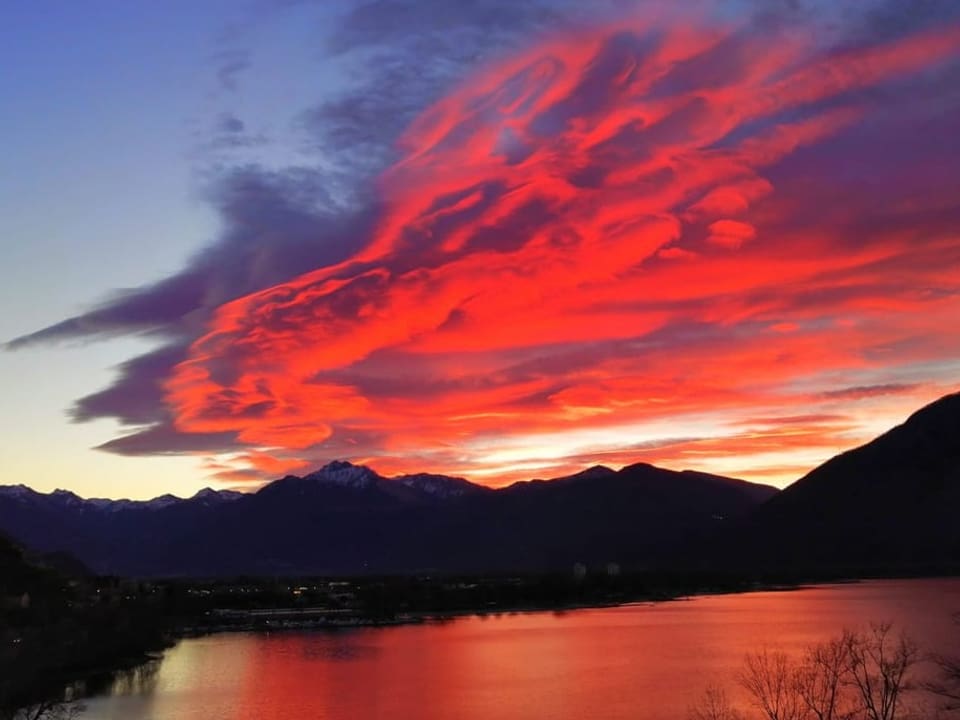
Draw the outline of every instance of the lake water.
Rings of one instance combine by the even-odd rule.
[[[517,720],[521,719],[682,720],[692,700],[711,682],[735,689],[734,677],[746,652],[766,645],[797,653],[810,644],[833,636],[845,627],[861,627],[870,621],[892,621],[928,650],[960,653],[960,629],[951,616],[960,609],[960,580],[879,581],[778,592],[759,592],[610,608],[459,618],[445,623],[321,632],[228,634],[184,640],[166,653],[155,672],[117,683],[109,694],[87,700],[83,720],[290,720],[322,718],[353,720]]]

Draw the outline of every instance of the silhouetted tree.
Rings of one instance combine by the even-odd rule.
[[[846,629],[840,636],[810,648],[803,657],[795,672],[796,691],[808,716],[821,720],[831,720],[847,717],[850,713],[844,691],[845,676],[850,666],[850,649],[855,640],[854,635]]]
[[[733,706],[723,689],[712,685],[706,689],[698,703],[691,707],[688,714],[689,720],[744,720],[742,713]]]
[[[844,630],[840,636],[811,647],[797,661],[780,651],[765,649],[746,655],[738,680],[750,698],[758,717],[771,720],[905,720],[907,709],[903,701],[903,694],[911,689],[910,673],[919,659],[918,647],[904,635],[893,635],[891,624],[877,624],[858,632]],[[690,712],[690,720],[740,720],[746,716],[730,703],[722,691],[710,687]]]
[[[893,720],[901,714],[902,694],[910,688],[908,673],[919,659],[919,650],[915,643],[901,633],[895,637],[891,634],[892,624],[871,625],[869,632],[853,634],[847,639],[848,648],[847,671],[848,682],[856,689],[864,716],[870,720]]]
[[[739,682],[747,690],[756,706],[770,720],[800,720],[803,716],[802,694],[798,692],[798,671],[784,652],[764,649],[758,652],[748,654],[744,660],[744,666],[739,676]]]
[[[937,654],[931,658],[939,670],[939,677],[935,680],[925,683],[924,688],[945,701],[943,710],[960,712],[960,655],[941,655]],[[954,622],[960,626],[960,613],[954,616]]]

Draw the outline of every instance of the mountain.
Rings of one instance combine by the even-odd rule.
[[[39,493],[22,485],[0,487],[0,529],[28,549],[37,560],[55,566],[70,564],[77,575],[83,566],[101,574],[116,573],[118,565],[109,558],[132,558],[147,551],[158,537],[162,537],[168,524],[187,525],[200,519],[205,513],[244,496],[241,492],[202,490],[189,500],[167,495],[145,501],[95,499],[84,499],[71,492],[58,489],[49,494]]]
[[[397,476],[394,480],[422,494],[444,499],[448,499],[468,495],[476,495],[488,491],[488,488],[474,484],[462,478],[451,477],[437,474],[420,473]]]
[[[755,510],[736,534],[736,555],[768,566],[814,568],[848,568],[885,570],[934,568],[960,565],[960,392],[943,397],[914,413],[905,422],[868,443],[829,460]]]
[[[8,597],[22,594],[25,589],[24,577],[29,575],[29,567],[22,557],[22,553],[4,536],[0,534],[0,598],[6,599]]]
[[[44,495],[21,485],[0,487],[0,529],[31,550],[54,558],[66,551],[97,573],[139,576],[194,576],[532,571],[570,568],[573,563],[601,564],[612,561],[634,568],[679,561],[710,568],[854,571],[914,571],[960,565],[960,400],[960,392],[932,403],[872,442],[833,458],[780,493],[770,487],[697,472],[675,472],[640,463],[615,471],[600,465],[564,478],[519,482],[497,491],[444,475],[416,474],[387,478],[366,467],[337,461],[304,476],[286,476],[250,494],[205,490],[188,499],[165,496],[149,501],[83,499],[63,489]]]
[[[600,466],[562,479],[528,481],[495,491],[457,478],[423,473],[386,478],[363,466],[337,461],[305,476],[287,476],[249,494],[202,491],[190,499],[165,497],[149,502],[84,500],[64,490],[42,495],[22,486],[0,487],[0,527],[27,546],[42,552],[69,551],[98,573],[137,576],[189,576],[400,573],[419,572],[482,572],[566,569],[576,562],[597,564],[615,561],[630,567],[652,564],[672,547],[740,517],[777,492],[774,488],[696,472],[674,472],[639,463],[616,471]]]
[[[45,591],[56,588],[60,583],[60,579],[49,565],[44,563],[42,557],[39,562],[33,562],[14,542],[0,533],[0,607],[14,599],[21,597],[24,592],[36,593],[38,590]]]

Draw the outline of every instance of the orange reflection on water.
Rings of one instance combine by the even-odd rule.
[[[843,627],[859,627],[870,621],[894,621],[930,651],[955,652],[958,631],[950,615],[960,609],[960,580],[883,581],[854,585],[827,586],[787,592],[764,592],[555,614],[541,613],[463,618],[447,623],[309,633],[237,634],[187,640],[167,654],[152,692],[91,700],[84,720],[210,720],[279,720],[324,718],[358,720],[526,720],[530,718],[626,720],[674,720],[684,717],[691,702],[709,683],[724,685],[736,697],[735,675],[746,652],[773,645],[792,653],[837,634]]]

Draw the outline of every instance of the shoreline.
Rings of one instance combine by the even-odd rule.
[[[783,582],[759,583],[747,588],[714,588],[665,596],[638,597],[617,601],[519,606],[407,612],[388,618],[380,618],[357,616],[345,617],[341,620],[311,620],[252,623],[228,623],[188,626],[177,629],[172,635],[173,642],[167,649],[182,640],[231,633],[270,633],[306,631],[311,632],[336,631],[363,628],[384,628],[447,622],[467,617],[485,617],[507,615],[546,613],[560,613],[634,606],[645,606],[668,602],[678,602],[707,597],[767,592],[792,592],[826,586],[857,585],[861,583],[906,580],[928,580],[960,578],[957,574],[934,574],[928,575],[830,578],[821,580],[807,580],[790,583]],[[288,609],[276,608],[282,612]]]
[[[696,598],[760,592],[788,592],[826,585],[857,584],[874,580],[899,578],[846,578],[817,581],[803,581],[795,583],[760,583],[750,588],[712,588],[701,591],[624,599],[619,601],[592,601],[564,604],[552,604],[430,611],[426,610],[402,613],[389,618],[376,618],[357,615],[340,619],[320,618],[294,620],[289,608],[275,608],[276,615],[271,615],[269,610],[258,617],[262,622],[246,622],[192,625],[180,628],[173,635],[175,641],[229,633],[262,633],[308,631],[333,631],[356,628],[383,628],[454,621],[459,618],[542,613],[561,613],[682,601]],[[242,613],[233,617],[241,618]]]

